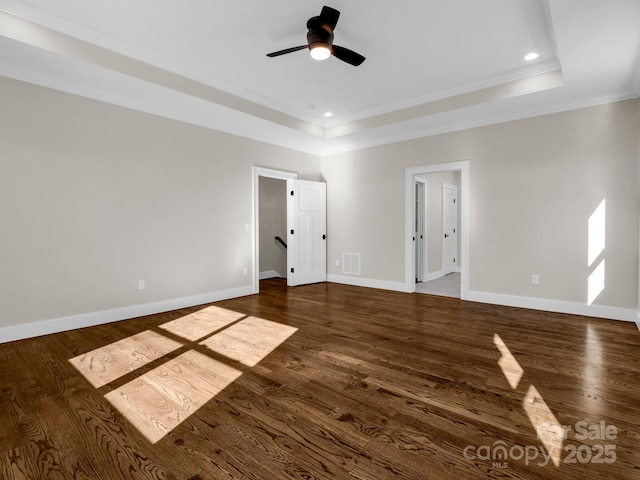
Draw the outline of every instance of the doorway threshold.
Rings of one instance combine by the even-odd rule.
[[[421,282],[416,284],[415,292],[418,293],[460,298],[461,274],[457,272],[454,272],[434,280],[426,282]]]

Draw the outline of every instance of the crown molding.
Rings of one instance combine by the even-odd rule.
[[[264,105],[270,101],[262,98],[260,103],[242,97],[252,95],[226,85],[217,88],[210,79],[198,79],[192,72],[178,73],[175,67],[126,45],[20,4],[21,9],[12,8],[19,4],[8,0],[0,8],[0,30],[5,40],[23,45],[27,52],[50,63],[58,62],[63,68],[51,75],[20,58],[10,65],[0,63],[0,75],[85,97],[318,156],[322,156],[488,125],[634,98],[640,97],[640,58],[637,63],[636,74],[628,90],[609,94],[587,93],[580,95],[552,96],[553,101],[545,101],[545,97],[535,97],[538,101],[522,102],[518,100],[548,89],[572,90],[569,86],[561,87],[562,74],[556,61],[550,61],[530,69],[510,72],[501,78],[476,84],[471,88],[450,91],[437,96],[423,97],[414,103],[397,104],[368,112],[381,112],[370,116],[355,115],[350,122],[338,124],[315,123],[301,119],[301,111],[291,115],[282,111],[282,105],[271,107]],[[41,24],[20,18],[27,14]],[[90,79],[106,79],[98,85]],[[496,80],[506,80],[503,84],[495,84]]]

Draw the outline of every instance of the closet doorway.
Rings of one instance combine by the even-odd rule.
[[[406,169],[405,178],[406,183],[405,212],[406,239],[405,246],[405,282],[407,291],[450,296],[466,299],[468,290],[468,261],[469,183],[468,161],[421,166]]]

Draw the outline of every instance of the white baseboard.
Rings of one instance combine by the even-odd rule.
[[[555,312],[610,319],[617,320],[637,322],[638,314],[637,310],[616,307],[597,305],[590,305],[572,302],[529,297],[516,296],[475,291],[469,291],[466,300],[470,301],[516,307]]]
[[[403,292],[407,292],[404,282],[395,282],[371,279],[353,276],[332,274],[327,274],[327,281],[330,282],[364,287],[388,290]]]
[[[182,308],[205,304],[222,300],[250,295],[254,293],[252,286],[247,286],[187,297],[173,299],[119,308],[76,315],[4,327],[0,327],[0,343],[2,343],[82,328],[154,314],[170,311]]]
[[[134,318],[228,299],[251,295],[255,292],[251,286],[247,286],[198,295],[83,314],[4,327],[0,327],[0,344],[13,341]],[[467,300],[471,301],[539,310],[635,322],[640,332],[640,312],[632,309],[597,305],[589,305],[571,302],[473,291],[469,291]],[[328,274],[327,281],[336,283],[403,292],[407,292],[404,282],[394,282],[341,275]]]
[[[259,279],[262,280],[273,278],[286,278],[274,270],[269,270],[271,271],[267,271],[261,272],[259,274]]]

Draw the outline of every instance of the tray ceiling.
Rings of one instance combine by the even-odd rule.
[[[0,74],[171,118],[320,155],[605,102],[637,97],[640,93],[640,3],[635,0],[450,0],[408,0],[401,3],[384,0],[315,2],[228,0],[177,2],[153,0],[90,2],[79,0],[0,0]],[[334,42],[357,51],[368,59],[358,68],[331,58],[323,62],[313,61],[305,50],[275,58],[268,58],[265,53],[306,43],[306,19],[318,14],[324,3],[341,11]],[[528,62],[523,57],[534,50],[540,56]]]

